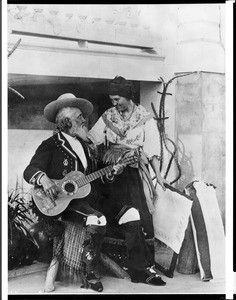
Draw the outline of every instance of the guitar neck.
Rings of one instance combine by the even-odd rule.
[[[106,167],[95,172],[88,175],[77,180],[76,182],[78,185],[80,187],[89,183],[105,175],[110,173],[112,171],[113,167],[113,165],[110,165]]]

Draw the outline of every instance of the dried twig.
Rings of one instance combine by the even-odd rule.
[[[19,45],[21,41],[21,39],[19,39],[15,45],[14,45],[12,49],[8,51],[8,59],[12,54],[12,53],[16,50]]]
[[[8,51],[8,59],[12,54],[15,50],[16,50],[19,45],[21,41],[21,39],[19,39],[16,44],[12,47],[12,49]],[[8,84],[8,88],[18,96],[23,99],[25,99],[25,97],[9,85]]]
[[[7,87],[16,94],[23,99],[25,99],[25,97],[13,88],[9,86]]]
[[[172,184],[177,181],[178,181],[181,176],[181,168],[178,161],[177,156],[177,147],[173,141],[171,139],[167,138],[167,136],[165,132],[165,128],[164,121],[169,117],[165,117],[165,99],[166,95],[172,95],[171,93],[167,93],[167,89],[169,85],[174,79],[190,75],[197,72],[191,72],[179,75],[178,75],[172,78],[166,83],[162,77],[160,77],[161,82],[162,80],[163,86],[163,91],[161,92],[157,91],[157,93],[161,94],[160,104],[159,109],[159,116],[157,113],[153,104],[152,102],[151,104],[155,117],[156,122],[157,120],[157,126],[159,130],[161,143],[161,150],[160,167],[160,171],[162,170],[163,162],[163,153],[164,147],[171,156],[170,160],[167,167],[164,177],[165,178],[166,178],[169,172],[171,165],[173,161],[175,162],[178,170],[178,174],[177,177],[169,184]],[[167,144],[167,140],[171,143],[174,148],[172,152],[169,148]]]

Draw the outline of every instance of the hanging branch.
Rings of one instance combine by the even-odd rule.
[[[166,179],[170,169],[173,159],[174,159],[178,170],[178,176],[171,182],[169,183],[172,184],[177,181],[178,181],[178,180],[181,176],[182,172],[181,174],[181,169],[180,165],[176,156],[177,152],[177,147],[173,141],[171,139],[167,138],[165,139],[169,141],[170,142],[171,142],[174,147],[174,151],[173,152],[169,151],[168,151],[171,155],[171,157],[168,164],[164,177]],[[165,145],[167,150],[168,150],[168,148],[166,144],[166,141],[164,140]]]
[[[160,118],[159,118],[154,106],[152,102],[151,101],[151,106],[153,110],[155,117],[153,118],[157,121],[157,125],[159,133],[160,141],[161,141],[160,145],[161,149],[160,162],[160,171],[162,170],[163,158],[163,150],[162,135],[161,125]]]
[[[20,98],[25,99],[25,97],[13,88],[12,87],[8,85],[8,88],[13,92],[20,97]]]
[[[21,41],[21,39],[19,39],[15,45],[8,51],[8,55],[7,58],[9,58],[17,48],[19,45]],[[25,99],[25,97],[20,93],[13,88],[9,85],[8,84],[8,88],[18,96],[23,99]]]
[[[8,51],[8,59],[12,54],[12,53],[16,50],[19,45],[21,41],[21,39],[19,39],[15,45],[14,45],[12,49]]]
[[[181,176],[181,169],[176,156],[177,152],[177,148],[175,144],[171,139],[166,136],[164,126],[162,129],[159,129],[160,128],[161,128],[160,123],[158,126],[159,131],[160,137],[161,144],[160,142],[161,148],[160,167],[160,171],[162,170],[163,158],[163,151],[164,145],[166,149],[171,156],[171,157],[168,164],[164,177],[166,179],[168,174],[173,160],[175,161],[178,171],[179,174],[178,175],[170,184],[172,184],[178,180]],[[162,120],[159,118],[158,117],[155,109],[153,105],[151,102],[152,108],[156,117],[154,118],[159,122]],[[172,143],[172,144],[174,147],[174,151],[172,152],[167,145],[166,140],[167,142],[167,140]],[[154,176],[153,180],[155,178]],[[168,118],[163,118],[166,119]]]
[[[171,84],[174,79],[190,75],[196,72],[189,72],[189,73],[178,75],[172,78],[166,83],[162,77],[159,78],[161,79],[163,86],[163,91],[161,92],[157,91],[157,93],[161,94],[161,96],[159,108],[159,116],[157,113],[153,104],[152,102],[151,104],[155,117],[154,119],[157,121],[157,126],[159,130],[160,138],[161,143],[160,144],[161,149],[160,164],[160,171],[162,171],[163,163],[163,155],[164,147],[171,156],[164,176],[165,180],[167,177],[173,161],[174,161],[177,167],[178,173],[177,177],[172,181],[169,183],[172,184],[178,180],[181,176],[181,168],[176,155],[177,155],[177,147],[173,141],[169,138],[167,138],[167,136],[165,132],[165,120],[169,118],[165,116],[165,101],[166,95],[172,95],[171,93],[167,93],[167,91],[169,84]],[[174,150],[172,152],[169,148],[167,144],[167,140],[168,141],[174,146]]]

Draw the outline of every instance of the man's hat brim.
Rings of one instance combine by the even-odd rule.
[[[66,98],[64,99],[58,99],[49,103],[44,109],[44,115],[47,120],[53,123],[55,123],[55,119],[58,112],[61,108],[70,107],[76,107],[80,109],[82,113],[84,118],[86,118],[91,114],[93,110],[93,106],[92,103],[85,99],[81,98]]]

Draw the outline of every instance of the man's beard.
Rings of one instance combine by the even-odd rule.
[[[86,126],[84,125],[80,126],[78,126],[75,131],[74,134],[74,136],[78,137],[84,140],[84,141],[88,141],[87,136],[88,130]]]

